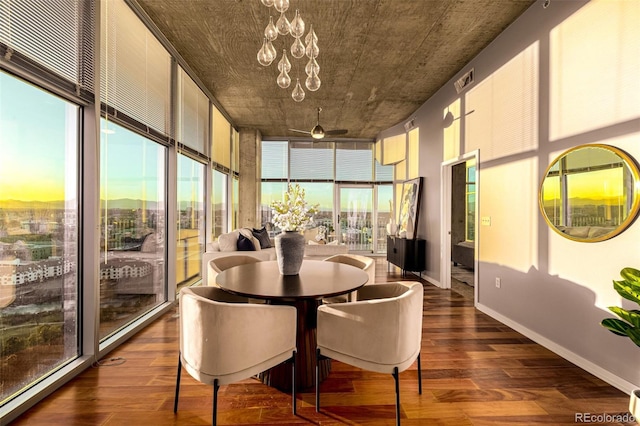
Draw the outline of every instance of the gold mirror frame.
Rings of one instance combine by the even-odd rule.
[[[548,226],[557,233],[570,240],[582,242],[595,242],[607,240],[616,236],[629,227],[637,217],[640,206],[640,172],[636,163],[627,153],[615,147],[602,144],[587,144],[572,148],[562,153],[547,167],[539,189],[539,208]],[[569,203],[569,178],[572,174],[596,172],[604,172],[620,168],[622,173],[618,187],[623,199],[619,203],[587,204],[584,200],[582,206]],[[549,179],[557,177],[557,189],[554,193],[557,204],[547,205],[547,209],[557,212],[553,216],[566,224],[557,224],[549,217],[545,208],[544,188]],[[619,158],[620,162],[580,163],[580,160],[585,160],[589,155],[583,153],[577,154],[582,150],[605,150]],[[565,215],[568,210],[585,210],[589,207],[597,213],[601,209],[609,215],[609,219],[595,216],[569,218]],[[627,208],[627,217],[612,217],[617,209],[618,216],[626,204]],[[595,194],[594,200],[607,196],[603,191]],[[573,170],[567,165],[570,160],[578,164]],[[567,225],[566,221],[582,221],[582,223]],[[617,188],[607,188],[606,182],[602,180],[609,192],[614,192]],[[589,223],[598,221],[603,218],[602,223]],[[608,195],[610,200],[613,195]],[[628,200],[629,195],[633,200]],[[560,169],[562,164],[564,171]]]

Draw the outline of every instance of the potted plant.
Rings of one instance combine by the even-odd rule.
[[[617,335],[627,337],[636,345],[640,348],[640,310],[627,310],[621,307],[613,306],[607,308],[620,318],[608,318],[601,321],[601,325]],[[640,307],[640,271],[636,269],[627,267],[622,269],[620,273],[623,280],[619,281],[613,281],[614,288],[622,298],[635,302]],[[636,419],[640,419],[640,389],[636,389],[631,394],[629,410]]]
[[[276,256],[281,275],[298,275],[301,266],[304,254],[304,247],[305,241],[303,235],[298,232],[312,222],[313,215],[317,213],[319,205],[309,206],[305,200],[305,191],[297,184],[293,185],[289,184],[283,201],[273,201],[270,205],[272,209],[272,220],[275,226],[284,231],[275,237]]]

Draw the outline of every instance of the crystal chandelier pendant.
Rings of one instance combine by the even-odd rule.
[[[309,91],[316,91],[320,88],[321,82],[315,70],[306,78],[305,85]]]
[[[269,52],[269,55],[271,59],[270,62],[272,62],[277,56],[277,52],[271,41],[267,40],[266,46]]]
[[[300,83],[299,79],[297,79],[297,82],[295,87],[292,93],[292,97],[295,102],[301,102],[303,101],[305,97],[305,93]]]
[[[274,5],[274,0],[261,0],[262,4],[268,7],[270,7]]]
[[[287,69],[282,69],[276,80],[279,87],[283,88],[284,89],[289,87],[291,83],[291,79],[286,70]]]
[[[305,24],[300,15],[299,10],[296,10],[294,19],[291,22],[291,31],[290,29],[292,36],[293,36],[297,38],[302,37],[304,34],[305,28]]]
[[[318,40],[318,38],[314,30],[313,29],[313,25],[310,25],[310,30],[306,37],[305,38],[305,43],[308,44],[310,43],[312,39],[317,42]]]
[[[274,17],[270,16],[269,21],[269,23],[265,29],[264,34],[267,39],[267,40],[272,41],[276,40],[278,36],[278,31],[274,23],[273,22],[273,18]]]
[[[300,38],[295,38],[295,40],[291,47],[291,53],[294,58],[298,59],[302,58],[305,54],[305,47]]]
[[[273,0],[273,4],[276,10],[279,12],[283,13],[287,11],[290,5],[290,0]]]
[[[311,58],[315,58],[317,57],[319,53],[319,49],[316,41],[312,39],[311,43],[307,44],[306,51],[306,53],[307,57]]]
[[[267,46],[267,40],[265,37],[263,40],[263,44],[257,55],[257,59],[260,64],[264,66],[266,66],[270,65],[274,58],[271,56],[271,52]]]
[[[280,35],[286,35],[290,33],[290,23],[286,17],[284,13],[281,13],[280,18],[277,20],[276,25],[277,30]]]
[[[313,71],[317,74],[319,74],[320,67],[315,58],[311,58],[305,67],[305,71],[308,76],[310,76]]]
[[[283,49],[283,53],[281,58],[279,62],[278,63],[278,68],[279,72],[284,70],[286,74],[287,73],[291,70],[291,64],[288,58],[286,53],[286,49]]]

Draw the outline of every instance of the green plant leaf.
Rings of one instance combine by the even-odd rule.
[[[629,281],[634,282],[640,285],[640,270],[633,268],[630,267],[626,267],[621,270],[620,274],[625,280]]]
[[[635,344],[639,347],[640,347],[640,330],[636,328],[630,328],[626,330],[626,333],[633,342]]]
[[[627,331],[628,329],[632,329],[631,325],[621,320],[612,318],[608,318],[601,321],[601,325],[606,328],[613,333],[620,336],[628,336]]]
[[[625,321],[636,327],[640,328],[640,311],[636,310],[632,310],[628,311],[620,307],[614,306],[607,308],[612,312]]]
[[[627,284],[627,281],[614,281],[613,284],[614,288],[619,295],[626,299],[634,302],[640,305],[640,292],[631,286]]]

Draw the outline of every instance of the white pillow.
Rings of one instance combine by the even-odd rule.
[[[237,243],[239,232],[234,230],[233,232],[222,234],[218,237],[218,241],[219,247],[221,252],[228,252],[237,251]]]
[[[319,243],[312,240],[308,240],[308,245],[319,245]]]
[[[339,245],[339,244],[338,240],[334,240],[334,241],[327,243],[327,245]]]

